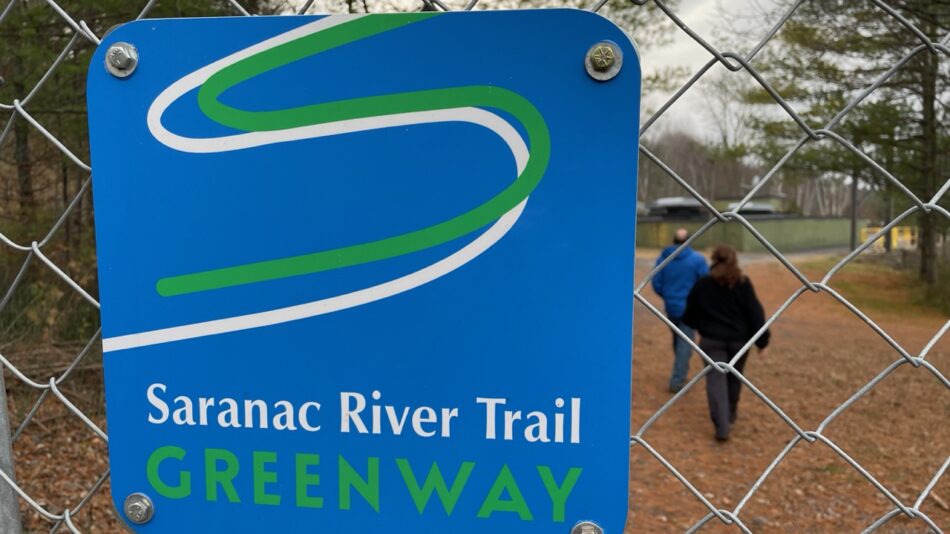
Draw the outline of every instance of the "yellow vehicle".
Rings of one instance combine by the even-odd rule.
[[[890,234],[891,250],[911,250],[917,248],[918,238],[918,228],[913,226],[898,226],[890,229]],[[881,230],[881,227],[866,227],[861,229],[861,238],[862,242],[874,235]],[[886,237],[882,236],[873,243],[869,250],[876,252],[885,252],[885,241]]]

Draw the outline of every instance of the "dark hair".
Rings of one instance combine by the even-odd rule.
[[[738,265],[738,260],[736,251],[732,247],[726,246],[718,246],[712,253],[711,257],[712,265],[710,269],[710,276],[720,285],[732,288],[745,278],[742,271]]]

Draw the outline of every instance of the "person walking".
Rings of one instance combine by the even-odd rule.
[[[715,362],[729,362],[738,352],[765,324],[764,310],[749,279],[739,268],[736,250],[727,246],[719,246],[713,252],[711,258],[712,264],[709,275],[699,280],[688,295],[683,321],[691,327],[699,331],[701,336],[700,347]],[[714,368],[706,376],[706,389],[711,419],[715,427],[715,438],[720,441],[728,440],[732,424],[736,421],[738,403],[742,384],[734,374],[717,372]],[[760,356],[764,355],[770,339],[770,330],[766,330],[755,342]],[[734,364],[735,370],[742,374],[748,355],[748,351]]]
[[[655,276],[652,281],[653,290],[663,299],[668,319],[692,341],[695,337],[694,331],[682,321],[686,306],[687,297],[696,282],[709,272],[705,259],[688,245],[662,269]],[[671,328],[674,359],[671,377],[669,383],[670,392],[675,393],[681,390],[686,382],[689,369],[689,360],[692,353],[692,347]],[[664,249],[657,260],[656,265],[661,263],[683,245],[689,239],[689,233],[684,227],[674,232],[673,245]]]

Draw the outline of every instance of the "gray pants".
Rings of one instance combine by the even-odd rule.
[[[728,438],[731,426],[735,422],[737,415],[737,408],[742,384],[733,373],[724,374],[712,369],[706,376],[706,389],[711,418],[715,427],[717,438],[723,439]],[[700,346],[714,361],[727,362],[741,349],[744,343],[702,338]],[[734,364],[737,371],[742,373],[748,353]]]

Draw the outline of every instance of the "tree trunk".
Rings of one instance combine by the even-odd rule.
[[[886,219],[883,224],[883,227],[891,223],[894,219],[894,200],[893,193],[888,193]],[[884,246],[885,252],[890,253],[893,248],[892,238],[893,232],[893,228],[884,234]]]
[[[850,201],[850,250],[853,251],[857,249],[858,245],[858,183],[859,185],[858,176],[860,170],[855,170],[852,175],[852,179]]]
[[[14,120],[14,156],[17,175],[17,186],[20,209],[21,221],[25,223],[30,221],[34,215],[36,204],[32,180],[32,161],[30,157],[29,140],[29,126],[24,119],[19,117]]]
[[[926,202],[936,193],[936,177],[938,150],[938,121],[936,111],[938,68],[937,56],[923,53],[921,77],[922,85],[922,121],[923,145],[921,167],[921,192]],[[918,218],[920,232],[919,239],[920,262],[919,279],[930,285],[936,284],[938,278],[937,235],[937,224],[936,215],[921,213]]]
[[[933,213],[921,214],[918,220],[919,230],[920,270],[919,276],[921,280],[929,285],[936,285],[938,277],[936,241],[937,241],[937,223],[936,219],[937,215]]]
[[[69,196],[69,165],[65,159],[61,157],[61,187],[62,203],[64,211],[68,206],[70,201]],[[74,217],[69,217],[65,222],[63,230],[65,234],[65,241],[66,245],[65,249],[66,261],[67,265],[70,260],[70,253],[72,249],[71,230],[70,220]]]

